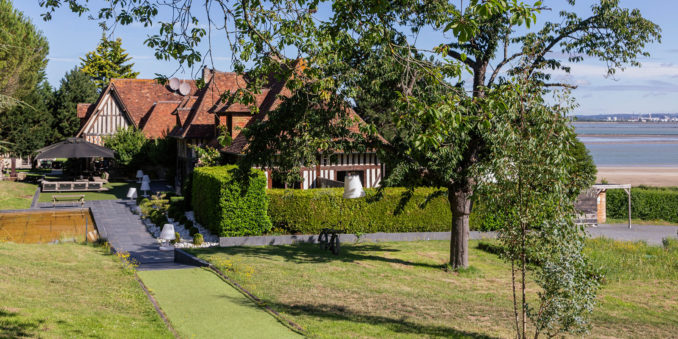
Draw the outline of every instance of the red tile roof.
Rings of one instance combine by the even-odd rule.
[[[91,116],[92,112],[106,94],[111,92],[122,105],[122,110],[127,114],[136,127],[143,131],[146,136],[153,138],[167,136],[202,139],[215,145],[215,128],[220,115],[236,114],[238,118],[233,118],[234,133],[235,137],[231,145],[222,151],[238,154],[243,152],[247,144],[245,137],[235,131],[235,127],[246,127],[254,121],[267,119],[267,113],[277,107],[281,102],[280,97],[289,96],[290,92],[282,82],[273,82],[267,87],[263,88],[259,94],[255,95],[255,101],[260,113],[253,116],[247,115],[251,112],[249,106],[238,103],[230,103],[222,101],[222,95],[228,91],[233,92],[247,86],[247,79],[237,73],[216,71],[205,69],[203,75],[206,82],[204,88],[198,89],[194,80],[182,80],[189,84],[191,89],[189,94],[184,96],[153,79],[113,79],[96,104],[78,104],[78,117],[82,117],[84,122]],[[349,113],[362,121],[352,109]],[[357,133],[358,126],[350,129]]]
[[[159,102],[170,101],[176,101],[180,102],[186,99],[184,96],[170,89],[168,85],[163,85],[153,79],[113,79],[109,86],[116,96],[122,103],[126,112],[128,113],[135,126],[143,130],[144,126],[141,126],[142,120],[148,120],[147,114],[150,114],[155,104]],[[194,80],[183,80],[190,85],[191,89],[189,95],[193,95],[198,91]]]
[[[78,104],[77,105],[77,117],[80,119],[86,118],[91,113],[95,106],[94,104],[86,103],[80,103]]]

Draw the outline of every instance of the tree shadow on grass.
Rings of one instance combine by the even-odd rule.
[[[193,253],[200,255],[226,254],[231,255],[240,255],[268,260],[278,257],[290,262],[299,263],[319,263],[338,262],[375,261],[409,266],[440,269],[444,268],[444,264],[435,264],[424,262],[417,262],[394,258],[387,257],[381,254],[387,252],[399,252],[399,250],[391,249],[381,245],[374,244],[342,245],[339,255],[335,255],[316,244],[297,244],[293,245],[271,246],[216,247],[194,250]],[[377,252],[375,255],[368,252]]]
[[[0,338],[8,338],[31,337],[35,336],[39,326],[45,321],[43,320],[31,320],[20,317],[18,313],[0,309]]]
[[[434,325],[427,325],[419,324],[403,319],[392,318],[385,316],[356,312],[337,305],[323,304],[299,304],[291,305],[280,303],[269,303],[270,306],[277,310],[293,316],[308,316],[316,318],[322,318],[329,321],[348,321],[356,323],[362,323],[386,328],[390,331],[405,334],[412,334],[430,337],[461,338],[494,338],[483,334],[458,330],[450,327]]]

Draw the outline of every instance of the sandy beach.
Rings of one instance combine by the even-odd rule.
[[[634,186],[644,185],[649,186],[678,186],[678,167],[674,166],[658,166],[654,167],[646,166],[598,166],[597,183],[604,179],[611,184],[630,184]]]

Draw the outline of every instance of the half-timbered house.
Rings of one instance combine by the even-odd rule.
[[[222,126],[230,133],[233,143],[220,151],[235,157],[243,153],[247,145],[247,140],[240,132],[252,122],[266,117],[267,112],[275,109],[280,102],[279,97],[289,94],[283,83],[273,83],[255,97],[259,113],[253,116],[249,107],[238,103],[227,104],[220,100],[225,91],[234,91],[245,86],[245,79],[235,73],[215,71],[206,67],[203,71],[204,86],[198,89],[193,80],[178,81],[184,85],[183,92],[149,79],[113,79],[95,104],[78,104],[78,116],[81,120],[81,128],[78,135],[92,142],[101,143],[104,135],[114,134],[118,129],[130,126],[140,129],[147,137],[154,138],[168,136],[177,139],[177,184],[182,182],[192,172],[197,156],[191,145],[216,145],[217,130]],[[359,174],[365,187],[377,187],[380,182],[385,168],[374,152],[341,154],[321,157],[317,165],[312,168],[302,168],[302,181],[296,187],[306,189],[336,184],[349,172]],[[279,187],[268,170],[269,187]]]

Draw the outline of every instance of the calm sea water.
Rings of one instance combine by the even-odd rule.
[[[591,153],[596,164],[604,166],[678,166],[678,123],[624,123],[602,122],[598,123],[582,122],[572,123],[580,139],[587,147]]]

